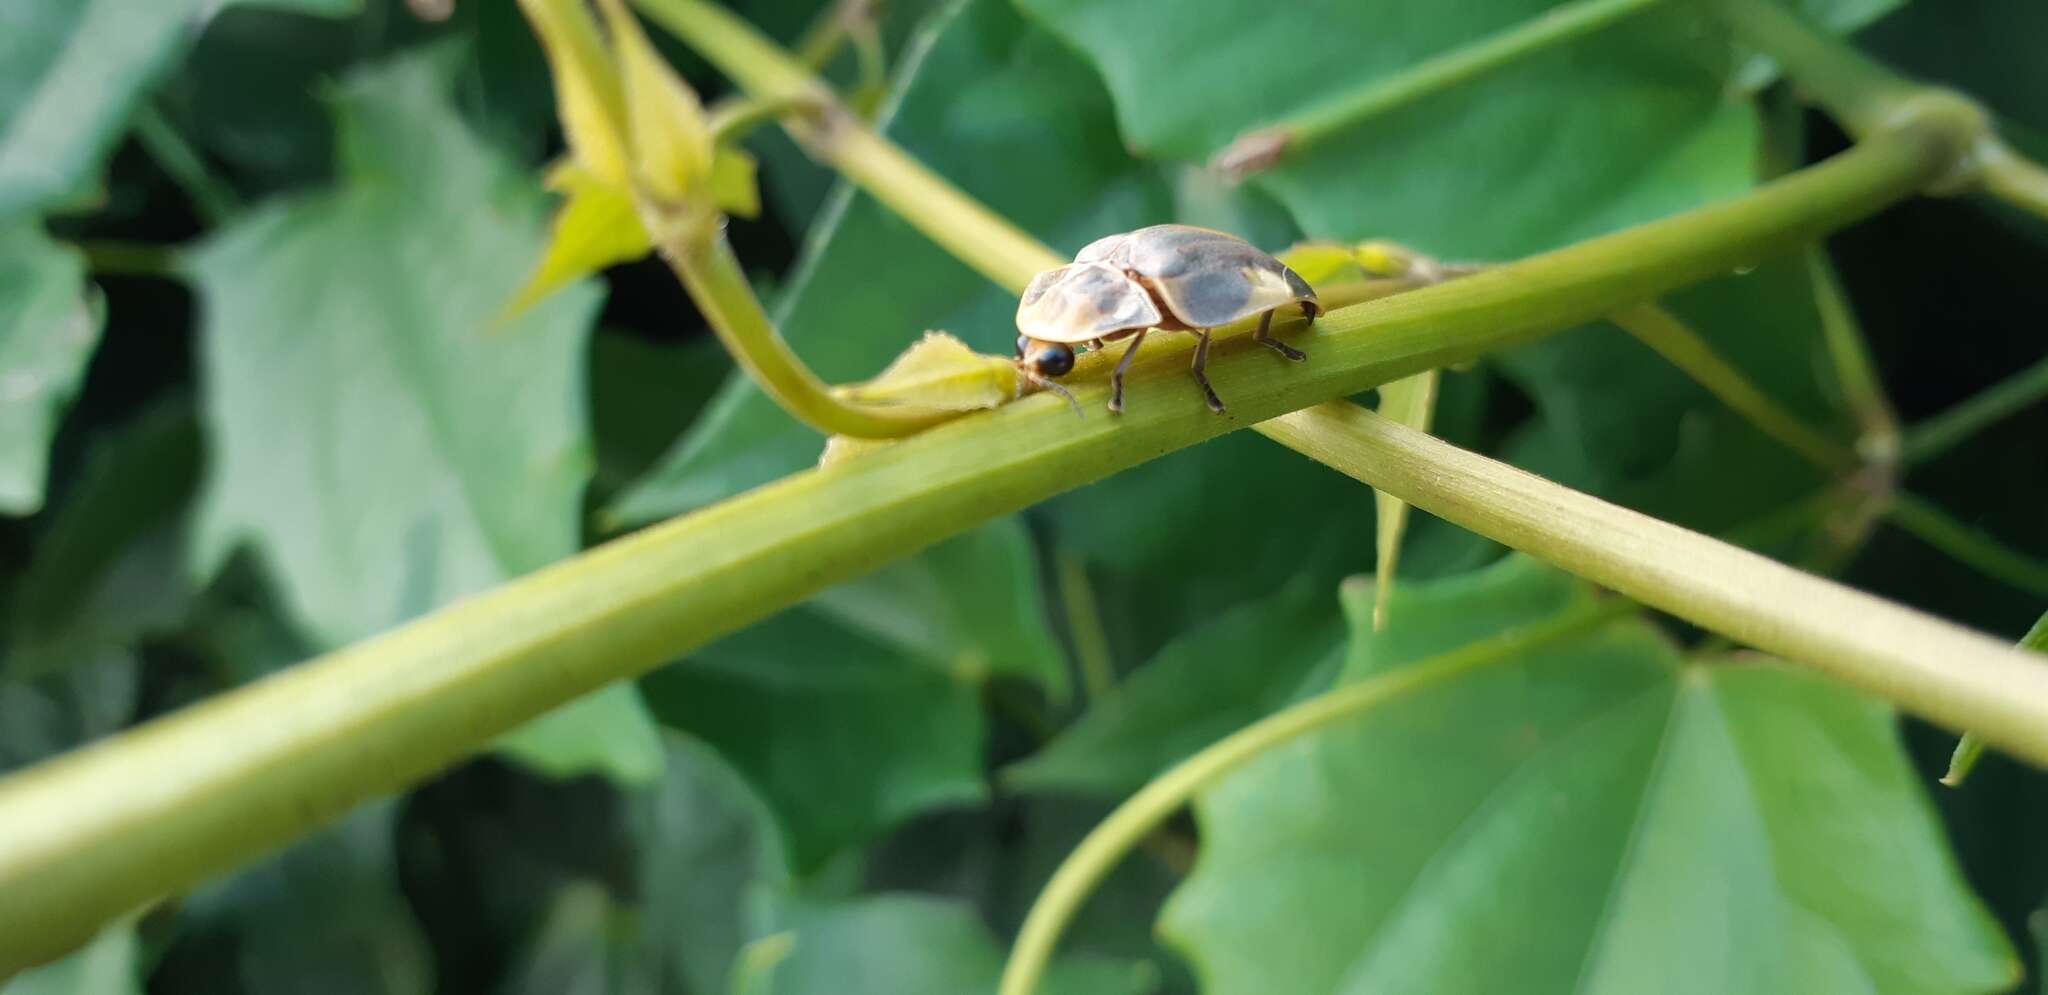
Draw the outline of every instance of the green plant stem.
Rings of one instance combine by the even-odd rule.
[[[1885,516],[1895,525],[1980,573],[2021,590],[2048,598],[2048,563],[2017,552],[1957,520],[1931,503],[1907,493],[1898,493],[1891,496]]]
[[[1738,642],[1814,668],[1953,730],[1975,729],[1988,741],[2036,764],[2048,764],[2048,657],[2015,649],[1987,637],[1792,568],[1731,545],[1619,507],[1402,427],[1352,403],[1329,403],[1257,427],[1356,479],[1397,494],[1433,514]]]
[[[1860,430],[1856,449],[1864,461],[1888,468],[1898,464],[1900,444],[1899,424],[1870,353],[1865,336],[1824,248],[1816,245],[1806,250],[1805,259],[1814,293],[1823,336],[1844,401]]]
[[[1214,166],[1227,174],[1242,176],[1269,168],[1288,156],[1313,147],[1372,118],[1485,75],[1546,48],[1595,32],[1624,18],[1657,5],[1662,0],[1577,0],[1561,5],[1527,21],[1423,61],[1352,92],[1318,104],[1293,119],[1246,132],[1215,156]]]
[[[1067,261],[860,123],[802,65],[726,10],[697,0],[635,0],[648,17],[674,33],[758,100],[799,100],[821,109],[814,117],[785,118],[784,125],[811,154],[833,166],[956,257],[1011,291],[1021,291],[1034,275]]]
[[[1988,144],[1981,156],[1981,171],[1984,191],[2013,206],[2048,221],[2048,169],[2024,157],[2002,141]]]
[[[807,368],[789,347],[762,308],[720,228],[671,240],[660,252],[680,277],[720,342],[750,376],[784,408],[822,432],[866,438],[891,438],[909,435],[957,416],[957,412],[913,407],[898,407],[852,402],[837,396]]]
[[[155,105],[145,104],[137,110],[134,124],[137,140],[148,154],[185,193],[202,219],[214,226],[236,214],[241,201],[231,187],[213,175],[198,152]]]
[[[1114,687],[1116,680],[1110,648],[1085,562],[1077,556],[1062,551],[1057,558],[1057,582],[1063,610],[1072,639],[1083,687],[1090,702],[1102,700]]]
[[[1940,782],[1946,786],[1953,788],[1961,787],[1981,757],[1985,746],[1983,740],[1974,733],[1966,732],[1960,739],[1952,754],[1949,767]],[[2048,613],[2044,613],[2022,638],[2019,644],[2021,648],[2041,652],[2048,652]]]
[[[182,278],[180,251],[177,246],[112,240],[87,240],[76,243],[75,247],[85,256],[89,268],[95,275],[148,277],[174,280]]]
[[[1940,456],[1988,426],[2048,397],[2048,356],[1906,431],[1903,446],[1904,461],[1909,465],[1920,464]]]
[[[1033,995],[1062,933],[1096,885],[1139,843],[1203,789],[1261,754],[1332,725],[1353,720],[1488,665],[1507,662],[1541,646],[1583,633],[1636,608],[1622,599],[1607,599],[1579,606],[1555,618],[1496,635],[1301,702],[1254,723],[1209,746],[1153,779],[1096,826],[1063,860],[1028,913],[1004,971],[997,995]]]
[[[1810,426],[1758,389],[1745,375],[1717,355],[1698,333],[1660,305],[1648,304],[1625,308],[1608,318],[1684,372],[1763,433],[1828,473],[1841,474],[1853,470],[1860,462],[1849,449]]]
[[[747,97],[731,98],[721,101],[708,112],[708,123],[714,145],[728,145],[738,142],[759,128],[793,114],[807,113],[815,110],[806,97],[785,96],[777,99],[758,99]]]

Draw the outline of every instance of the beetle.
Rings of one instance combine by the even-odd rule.
[[[1314,290],[1303,278],[1272,256],[1229,233],[1188,225],[1164,224],[1101,238],[1081,249],[1071,264],[1040,273],[1024,290],[1017,313],[1017,363],[1028,374],[1041,382],[1072,371],[1075,345],[1084,343],[1099,351],[1108,341],[1131,338],[1112,375],[1111,413],[1122,412],[1123,377],[1149,330],[1190,331],[1199,336],[1190,370],[1214,412],[1226,409],[1204,375],[1212,328],[1255,314],[1261,317],[1253,339],[1292,361],[1305,360],[1305,354],[1270,336],[1274,311],[1293,303],[1311,320],[1322,312]]]

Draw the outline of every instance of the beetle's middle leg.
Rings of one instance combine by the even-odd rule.
[[[1191,366],[1191,374],[1204,391],[1208,406],[1213,412],[1221,413],[1225,412],[1225,406],[1213,389],[1205,374],[1205,370],[1210,342],[1211,329],[1198,329],[1199,342],[1195,350]]]
[[[1256,330],[1253,337],[1255,341],[1271,349],[1290,360],[1299,362],[1306,359],[1306,354],[1271,337],[1270,328],[1274,312],[1269,310],[1262,313]]]
[[[1140,329],[1135,335],[1111,374],[1112,395],[1107,408],[1112,413],[1122,413],[1123,384],[1124,376],[1136,352],[1147,334],[1148,329]]]

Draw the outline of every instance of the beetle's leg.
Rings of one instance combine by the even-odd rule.
[[[1102,351],[1106,346],[1105,341],[1099,337],[1090,341],[1090,351]]]
[[[1205,370],[1210,342],[1210,329],[1198,329],[1199,340],[1191,365],[1191,374],[1204,391],[1207,403],[1212,412],[1223,413],[1226,407],[1214,391],[1205,374]]]
[[[1112,396],[1108,404],[1108,410],[1113,413],[1120,413],[1123,409],[1122,401],[1124,376],[1148,330],[1142,328],[1135,335],[1120,359],[1111,376],[1112,386]]]
[[[1306,354],[1271,337],[1270,328],[1274,311],[1268,310],[1262,314],[1256,331],[1253,337],[1255,341],[1271,349],[1290,360],[1299,362],[1305,360]]]

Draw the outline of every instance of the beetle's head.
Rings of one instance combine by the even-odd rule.
[[[1055,378],[1063,376],[1073,369],[1075,358],[1074,349],[1066,343],[1041,341],[1027,336],[1019,336],[1016,343],[1016,359],[1025,369],[1040,377]]]
[[[1159,309],[1151,294],[1126,272],[1108,264],[1093,262],[1068,265],[1049,270],[1033,279],[1021,296],[1015,322],[1020,333],[1018,360],[1033,371],[1052,378],[1064,374],[1073,367],[1072,343],[1091,341],[1132,329],[1152,327],[1162,321]]]

